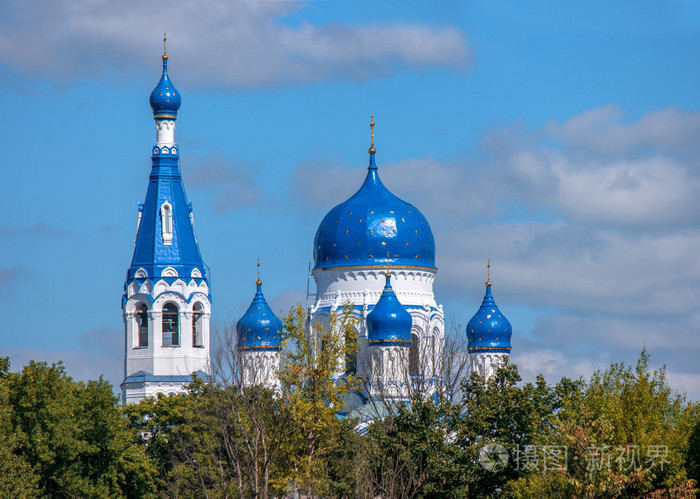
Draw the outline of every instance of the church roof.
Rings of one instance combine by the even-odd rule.
[[[236,326],[237,338],[237,348],[240,350],[281,350],[281,337],[280,333],[283,327],[281,320],[277,317],[269,306],[262,292],[262,283],[259,279],[256,284],[256,293],[248,309],[238,322]]]
[[[395,294],[391,285],[389,272],[386,275],[386,283],[382,293],[377,303],[372,310],[367,316],[366,320],[368,333],[367,338],[370,345],[375,344],[398,344],[404,346],[410,346],[411,338],[412,316],[402,305]]]
[[[381,182],[375,160],[375,150],[372,144],[366,179],[358,191],[351,197],[328,212],[319,226],[314,241],[314,269],[321,269],[350,266],[355,267],[395,267],[399,266],[435,268],[435,244],[433,235],[427,220],[417,208],[393,195]]]
[[[127,282],[137,277],[157,278],[163,276],[171,276],[207,278],[207,270],[202,259],[195,233],[192,207],[187,198],[181,174],[179,162],[179,147],[173,143],[169,145],[155,145],[152,152],[152,166],[145,201],[139,208],[139,222],[132,262],[127,275]],[[139,269],[143,269],[147,275],[139,274]],[[177,99],[177,108],[180,104],[179,93]],[[165,63],[168,59],[164,59],[164,77],[165,75]],[[157,121],[164,119],[153,116]]]
[[[177,113],[181,104],[181,98],[179,93],[175,88],[170,79],[167,71],[168,57],[165,51],[162,57],[163,65],[162,75],[158,84],[152,92],[150,96],[150,104],[155,118],[173,119],[177,119]]]
[[[510,341],[512,334],[512,328],[510,323],[501,312],[494,301],[491,291],[491,283],[489,278],[486,283],[486,292],[482,303],[479,309],[469,322],[466,329],[468,340],[468,351],[471,353],[481,352],[510,353],[511,347]]]

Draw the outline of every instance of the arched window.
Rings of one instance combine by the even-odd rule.
[[[137,347],[148,347],[148,317],[147,306],[144,304],[140,304],[137,309],[135,316],[137,329],[138,329],[138,338]]]
[[[166,346],[179,346],[179,324],[178,309],[176,305],[172,303],[168,303],[163,306],[162,313],[162,323],[163,345]]]
[[[419,369],[419,339],[417,334],[411,334],[411,344],[409,350],[409,371],[410,375],[416,375],[420,374]]]
[[[192,343],[194,347],[203,347],[203,319],[204,309],[201,303],[197,302],[193,307],[192,330]]]
[[[166,200],[161,207],[161,224],[163,241],[166,246],[172,244],[173,233],[172,216],[172,207]]]

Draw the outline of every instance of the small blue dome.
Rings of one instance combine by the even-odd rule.
[[[468,350],[470,353],[483,352],[509,353],[511,349],[511,345],[510,341],[512,333],[512,328],[510,322],[502,315],[493,298],[491,292],[491,284],[489,280],[486,285],[486,293],[480,308],[468,323],[466,330],[468,341]]]
[[[155,119],[161,118],[177,119],[177,113],[181,103],[181,98],[179,93],[174,87],[168,76],[167,69],[167,55],[163,55],[163,72],[160,80],[158,84],[152,92],[150,96],[150,103]]]
[[[281,321],[272,311],[265,299],[261,289],[262,284],[261,281],[257,281],[257,290],[252,302],[248,309],[238,322],[236,326],[237,338],[237,348],[240,350],[281,350],[281,337],[280,333],[283,329],[283,325]]]
[[[394,292],[390,282],[390,274],[386,275],[386,283],[380,298],[375,306],[367,316],[366,320],[368,332],[368,341],[370,345],[375,344],[398,344],[404,346],[410,346],[411,340],[412,317],[400,302]]]
[[[433,234],[426,218],[412,205],[398,198],[387,189],[380,180],[375,162],[374,153],[371,153],[367,176],[362,186],[351,198],[335,207],[325,216],[317,230],[314,242],[314,251],[315,269],[352,266],[385,268],[391,266],[426,267],[435,270],[435,244]]]

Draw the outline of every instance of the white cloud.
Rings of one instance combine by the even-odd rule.
[[[625,230],[670,230],[693,227],[700,221],[700,170],[694,156],[687,154],[695,149],[700,153],[696,137],[700,135],[700,114],[672,109],[651,112],[628,124],[622,124],[623,115],[613,107],[583,112],[559,125],[551,123],[534,132],[514,125],[484,135],[476,160],[456,158],[445,162],[429,157],[409,159],[383,165],[380,169],[382,177],[395,193],[425,211],[430,221],[446,219],[452,224],[461,222],[466,226],[486,220],[496,221],[515,217],[529,219],[563,219],[568,224]]]
[[[171,34],[169,41],[171,64],[189,69],[178,73],[178,80],[193,86],[212,88],[245,88],[314,82],[329,79],[361,80],[385,75],[397,67],[461,69],[468,65],[470,58],[463,33],[452,27],[439,28],[417,25],[363,25],[291,23],[288,16],[305,3],[244,0],[230,1],[216,0],[159,2],[155,0],[111,2],[107,0],[44,2],[14,0],[0,4],[0,61],[35,75],[66,79],[112,74],[120,78],[128,78],[136,67],[152,66],[157,59],[160,33],[166,29]]]
[[[333,160],[323,159],[319,159],[311,161],[307,161],[299,165],[292,174],[292,189],[290,193],[289,202],[303,209],[307,207],[317,210],[329,210],[346,199],[361,186],[366,174],[366,167],[362,168],[358,167],[354,168],[344,165],[333,164]]]
[[[551,161],[552,172],[558,180],[558,188],[554,200],[570,219],[590,224],[607,224],[628,227],[666,227],[677,224],[692,224],[700,220],[700,207],[696,194],[700,189],[700,181],[689,174],[687,167],[670,158],[661,157],[616,161],[604,164],[590,161],[574,163],[569,159],[556,154]]]
[[[574,379],[581,377],[587,377],[596,367],[591,361],[584,359],[577,360],[567,358],[561,351],[549,349],[545,349],[528,351],[519,351],[516,349],[510,359],[511,362],[517,364],[521,376],[527,381],[532,381],[539,374],[544,375],[546,380],[551,383],[555,383],[564,376]]]
[[[637,121],[625,123],[623,110],[615,106],[604,106],[585,111],[561,123],[551,122],[544,129],[553,138],[566,144],[568,148],[574,151],[593,152],[598,155],[618,157],[647,153],[654,150],[676,154],[692,151],[698,152],[699,147],[697,139],[700,134],[700,112],[687,112],[673,108],[649,112],[640,117]]]
[[[671,370],[667,370],[667,378],[669,385],[675,388],[681,393],[685,393],[688,399],[694,401],[700,401],[700,373],[692,372],[678,372]]]
[[[244,207],[249,207],[257,205],[263,193],[262,187],[254,177],[258,170],[254,165],[246,164],[229,158],[219,151],[215,151],[208,156],[195,164],[191,169],[187,177],[187,183],[195,189],[204,189],[212,193],[214,207],[217,212],[225,212]]]

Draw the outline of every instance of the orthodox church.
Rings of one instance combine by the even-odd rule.
[[[350,409],[358,409],[375,399],[406,400],[417,386],[428,392],[439,376],[445,333],[444,309],[436,302],[432,288],[437,274],[435,241],[428,221],[416,207],[396,197],[382,183],[376,161],[372,120],[368,167],[365,181],[355,194],[329,211],[320,223],[313,242],[315,299],[308,311],[309,334],[315,334],[315,325],[327,325],[333,313],[349,306],[355,325],[357,353],[337,367],[337,378],[351,372],[366,380],[365,387],[348,402]],[[152,167],[144,203],[139,205],[134,253],[126,278],[122,306],[125,329],[125,378],[121,385],[124,404],[155,395],[181,392],[194,376],[209,377],[210,319],[212,298],[207,267],[202,259],[195,231],[193,209],[186,196],[179,163],[179,150],[174,134],[181,99],[167,72],[168,57],[164,50],[162,77],[149,98],[156,126],[156,142],[152,150]],[[242,383],[279,389],[277,370],[280,360],[282,323],[265,300],[259,275],[252,303],[236,325],[236,350],[242,362]],[[488,378],[501,358],[510,354],[511,325],[494,303],[489,277],[482,305],[467,326],[469,364],[471,369]]]

